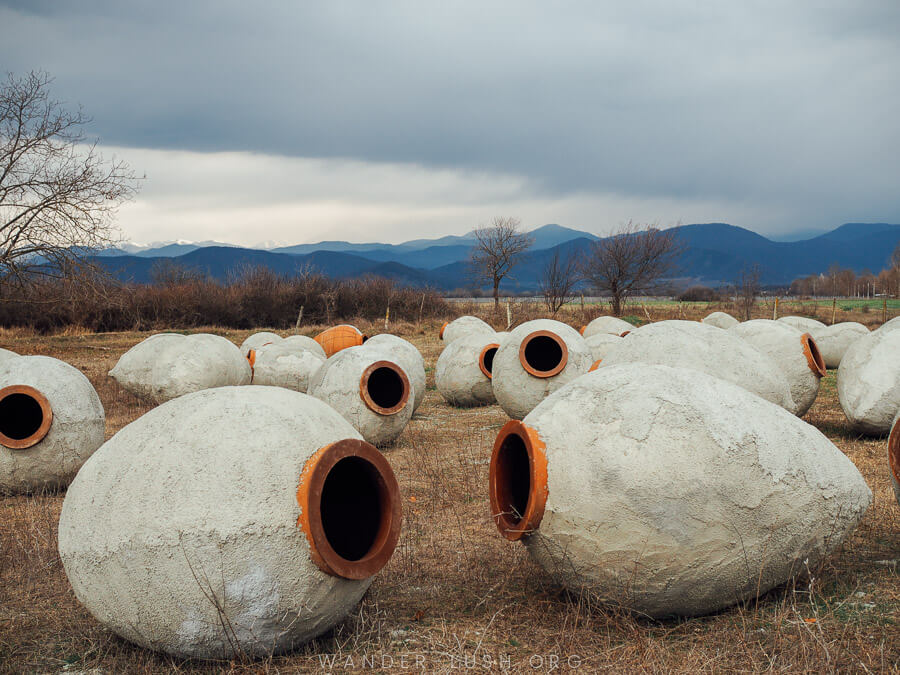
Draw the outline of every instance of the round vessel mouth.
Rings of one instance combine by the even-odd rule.
[[[481,371],[487,378],[492,379],[492,370],[494,358],[499,347],[499,343],[490,343],[483,348],[479,356],[479,367]]]
[[[449,324],[449,322],[444,322],[441,327],[439,333],[439,339],[443,340],[444,336],[444,332],[447,327]]]
[[[535,430],[517,420],[512,420],[503,427],[495,440],[490,467],[489,490],[492,516],[502,536],[513,541],[523,538],[538,528],[543,516],[548,493],[547,480],[547,462],[544,445]]]
[[[27,385],[13,385],[0,389],[0,445],[12,449],[20,450],[32,447],[45,438],[51,427],[53,415],[49,401],[39,390]]]
[[[598,359],[593,363],[589,369],[589,372],[593,372],[599,368],[602,362],[602,359]]]
[[[811,371],[820,377],[825,376],[827,372],[826,365],[814,340],[809,333],[804,333],[801,337],[801,341],[803,345],[803,350],[807,360],[807,363]]]
[[[360,381],[360,394],[366,406],[375,413],[382,415],[392,415],[401,411],[408,401],[410,390],[409,381],[404,371],[397,364],[383,360],[370,364],[362,374]]]
[[[536,377],[545,378],[551,377],[559,373],[565,368],[568,357],[568,350],[564,341],[552,331],[540,330],[531,333],[522,341],[519,352],[519,359],[524,369],[530,374]]]
[[[311,559],[322,571],[333,576],[357,580],[369,578],[381,570],[391,557],[399,539],[402,516],[399,487],[394,474],[386,459],[375,447],[359,439],[345,439],[331,444],[317,451],[304,465],[297,492],[297,499],[301,512],[297,522],[309,540]]]
[[[900,485],[900,417],[899,420],[895,423],[888,439],[888,454],[889,466],[894,479]]]

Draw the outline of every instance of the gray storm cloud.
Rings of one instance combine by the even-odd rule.
[[[0,2],[0,63],[15,73],[39,67],[56,76],[55,94],[80,103],[95,119],[92,129],[106,144],[151,149],[246,152],[302,158],[340,159],[522,177],[531,198],[558,199],[571,195],[616,194],[628,199],[729,204],[743,216],[751,206],[762,231],[834,226],[846,220],[900,220],[900,126],[895,122],[900,95],[900,4],[895,2],[839,3],[806,2],[702,3],[641,2],[289,3],[256,6],[229,2],[131,4],[112,2],[58,3]]]

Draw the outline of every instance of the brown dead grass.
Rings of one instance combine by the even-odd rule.
[[[391,330],[416,343],[428,363],[429,389],[423,406],[387,456],[399,479],[404,501],[403,533],[394,557],[377,578],[355,615],[299,652],[260,662],[197,662],[177,660],[136,648],[98,625],[76,601],[56,554],[56,524],[64,494],[0,497],[0,672],[90,671],[140,673],[175,672],[312,672],[330,668],[336,672],[386,670],[546,672],[552,670],[671,672],[768,671],[814,672],[843,670],[893,672],[900,670],[900,511],[889,484],[884,440],[859,438],[850,431],[837,402],[833,372],[829,374],[807,420],[819,427],[856,463],[874,493],[874,502],[861,524],[838,553],[811,577],[777,590],[756,601],[707,617],[659,622],[638,619],[555,588],[519,545],[501,539],[490,520],[486,488],[491,443],[506,416],[497,406],[463,411],[446,405],[433,387],[433,366],[443,344],[437,338],[438,323],[393,325]],[[91,379],[106,407],[108,436],[147,410],[147,406],[119,388],[106,374],[123,352],[146,335],[135,333],[88,334],[76,331],[44,338],[25,331],[1,331],[0,344],[20,352],[50,354],[74,364]],[[685,308],[648,308],[654,321],[683,313]],[[585,318],[577,308],[563,317],[578,326]],[[216,331],[239,343],[247,331]],[[517,321],[540,310],[515,306]],[[505,327],[505,307],[494,325]],[[383,326],[362,325],[371,334]],[[686,318],[712,311],[705,306]]]

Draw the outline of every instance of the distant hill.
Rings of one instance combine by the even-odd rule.
[[[281,248],[269,251],[217,245],[211,246],[180,242],[128,255],[110,249],[95,259],[122,280],[143,283],[151,281],[154,264],[163,258],[183,266],[225,281],[246,266],[265,266],[279,274],[291,275],[308,266],[336,279],[367,275],[384,276],[403,284],[428,286],[445,290],[472,287],[468,261],[472,240],[472,234],[417,240],[396,245],[330,242]],[[673,230],[684,249],[677,276],[712,285],[734,282],[744,268],[759,265],[762,284],[785,285],[797,277],[826,272],[833,263],[860,273],[863,269],[881,271],[900,240],[900,225],[877,223],[847,223],[827,233],[800,241],[773,241],[747,229],[723,223],[681,225]],[[504,292],[536,291],[543,267],[557,251],[564,256],[585,252],[598,236],[557,225],[547,225],[529,233],[536,241],[533,247],[503,284]]]

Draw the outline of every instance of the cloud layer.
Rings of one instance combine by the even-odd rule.
[[[363,3],[274,3],[256,8],[237,2],[159,3],[133,7],[111,0],[68,5],[25,1],[0,4],[0,63],[16,73],[39,67],[56,76],[55,93],[66,101],[80,102],[95,121],[91,129],[148,177],[142,201],[123,212],[123,225],[142,208],[146,218],[201,199],[176,175],[193,176],[209,199],[258,222],[270,217],[309,230],[303,240],[351,236],[376,225],[404,224],[437,234],[468,229],[503,207],[534,224],[554,221],[601,231],[627,218],[673,221],[726,220],[768,233],[836,225],[847,220],[900,220],[900,126],[895,122],[900,96],[900,5],[893,1],[848,4],[841,2],[674,3],[654,0],[627,3],[559,2]],[[217,190],[211,176],[225,157],[228,174],[245,169],[237,191]],[[204,219],[196,208],[185,212],[184,223],[213,222],[221,213],[210,207]],[[275,177],[279,169],[297,171],[313,189],[296,189],[300,181]],[[366,238],[398,240],[391,229]],[[285,238],[281,228],[259,238]],[[134,148],[172,152],[165,156]],[[187,230],[180,237],[201,238]]]

